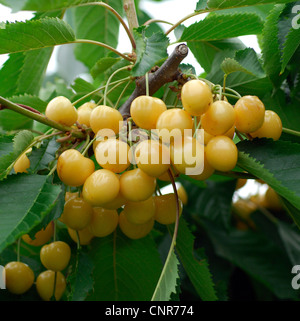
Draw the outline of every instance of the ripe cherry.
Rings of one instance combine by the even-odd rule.
[[[77,120],[79,124],[82,124],[88,127],[90,127],[90,117],[92,110],[98,105],[92,102],[86,102],[77,109],[78,114],[78,118]]]
[[[94,207],[93,210],[93,214],[91,222],[89,226],[89,228],[92,234],[97,237],[104,237],[109,235],[114,232],[118,224],[118,214],[116,210],[110,210],[99,207]]]
[[[156,123],[158,118],[163,112],[167,110],[165,103],[160,99],[155,97],[147,96],[142,95],[134,99],[131,105],[130,110],[131,116],[136,125],[144,129],[152,129],[156,128]]]
[[[205,113],[210,107],[213,102],[213,96],[211,91],[208,85],[204,81],[196,79],[194,79],[185,83],[182,88],[181,95],[182,104],[185,110],[191,115],[195,116],[199,116]]]
[[[46,270],[39,274],[36,280],[36,288],[39,295],[44,301],[50,301],[54,294],[55,301],[59,301],[60,300],[66,288],[66,280],[64,275],[60,272],[55,272],[51,270]],[[54,282],[55,284],[55,294],[54,291]]]
[[[232,170],[236,165],[238,158],[238,150],[235,144],[229,137],[225,136],[216,136],[210,140],[206,148],[206,155],[208,163],[216,170],[224,172]]]
[[[26,264],[22,262],[13,261],[6,264],[4,268],[5,272],[5,276],[6,280],[5,281],[6,287],[11,293],[16,294],[22,294],[26,292],[30,289],[33,284],[34,280],[34,274],[31,268]]]
[[[70,246],[66,243],[62,241],[56,241],[49,244],[44,245],[41,249],[40,252],[40,257],[41,261],[45,268],[54,271],[60,271],[64,270],[67,266],[69,262],[71,255],[71,251]]]
[[[140,169],[137,168],[132,170],[127,171],[121,174],[120,179],[120,193],[124,196],[126,200],[134,202],[143,201],[147,199],[154,193],[156,185],[156,179],[148,175]]]
[[[237,130],[243,133],[250,133],[255,131],[259,129],[263,125],[265,113],[265,107],[261,100],[257,97],[248,95],[241,98],[237,101],[234,108],[236,117],[235,124]]]
[[[153,140],[149,139],[150,140],[145,140],[141,142],[136,146],[134,154],[135,156],[135,161],[138,167],[144,172],[150,176],[157,177],[161,176],[169,169],[170,165],[170,153],[169,149],[166,145],[162,144],[158,141]]]
[[[190,114],[184,110],[180,108],[173,108],[167,110],[160,115],[157,121],[156,125],[157,133],[161,138],[163,143],[169,144],[171,140],[172,142],[172,137],[179,137],[177,136],[183,137],[185,132],[189,131],[192,132],[193,126],[193,120]]]
[[[61,96],[60,96],[53,98],[47,105],[45,113],[46,117],[52,120],[67,126],[71,126],[76,122],[78,118],[78,114],[77,110],[72,104],[68,98]]]
[[[143,224],[147,222],[154,217],[155,211],[155,202],[154,197],[151,196],[150,198],[144,201],[138,202],[127,202],[124,208],[123,212],[126,217],[126,219],[130,222],[134,224]]]
[[[282,122],[278,114],[273,111],[269,110],[266,110],[263,124],[259,129],[254,132],[250,133],[250,135],[254,138],[258,137],[261,138],[271,138],[276,141],[277,139],[278,141],[281,136],[282,132]]]
[[[109,170],[105,169],[99,169],[89,176],[85,182],[83,186],[82,195],[85,200],[93,206],[102,206],[102,205],[112,201],[116,198],[119,193],[120,187],[119,177],[113,172]]]
[[[208,133],[212,135],[223,135],[233,127],[235,123],[235,112],[232,105],[225,101],[215,101],[211,106],[206,113],[202,115],[201,120],[201,125],[204,130]]]
[[[111,138],[113,139],[108,139],[98,144],[94,151],[96,159],[98,163],[101,167],[113,171],[111,172],[120,173],[124,171],[128,168],[130,164],[128,154],[130,149],[129,145],[125,142],[118,139]]]
[[[119,226],[124,235],[126,235],[128,238],[136,240],[136,239],[140,239],[146,236],[150,233],[153,228],[154,224],[154,220],[153,218],[143,224],[134,224],[128,221],[122,210],[119,216]]]
[[[155,217],[154,215],[155,220],[161,224],[167,225],[172,224],[176,221],[177,205],[176,197],[174,193],[170,193],[168,194],[155,196]],[[178,200],[179,204],[179,215],[180,217],[182,213],[183,205],[181,199]]]
[[[75,187],[83,185],[86,179],[94,172],[95,168],[94,162],[90,159],[82,155],[78,150],[74,149],[68,149],[61,154],[58,159],[57,164],[57,173],[61,181],[67,185]]]
[[[62,221],[70,228],[75,230],[79,230],[83,229],[88,226],[92,218],[93,210],[90,204],[87,202],[81,197],[74,197],[65,202],[64,209],[62,215]]]
[[[113,130],[116,134],[119,133],[120,130],[122,126],[123,121],[123,117],[119,111],[111,107],[103,105],[102,105],[95,107],[91,113],[90,118],[90,125],[92,129],[95,134],[101,129],[109,129]]]

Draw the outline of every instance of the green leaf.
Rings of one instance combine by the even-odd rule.
[[[218,40],[228,38],[236,37],[245,35],[260,34],[262,30],[263,26],[263,21],[258,15],[251,13],[218,14],[212,13],[203,20],[197,22],[186,28],[183,32],[180,40],[189,42],[210,41]]]
[[[0,150],[4,150],[4,147],[8,152],[3,152],[0,159],[0,181],[7,176],[9,171],[11,170],[14,163],[23,152],[25,152],[33,141],[34,137],[30,131],[24,130],[15,135],[12,139],[12,136],[6,137],[8,136],[0,136],[0,146],[1,144]],[[10,143],[7,142],[11,139]]]
[[[243,72],[249,74],[258,78],[262,78],[266,76],[259,61],[256,53],[253,49],[249,48],[246,49],[242,50],[236,52],[234,58],[227,58],[222,62],[221,67],[225,74],[229,75],[230,74],[234,72],[239,72],[237,71]]]
[[[207,7],[207,1],[205,0],[198,0],[198,2],[197,2],[195,11],[201,11],[206,9]]]
[[[216,54],[225,50],[241,50],[247,48],[240,39],[236,38],[230,38],[228,39],[224,39],[213,41],[205,41],[193,42],[188,41],[187,44],[194,56],[204,70],[208,73],[210,72],[213,64],[214,59]]]
[[[250,230],[243,231],[232,228],[230,231],[226,231],[212,221],[203,219],[201,222],[213,244],[216,254],[221,257],[226,259],[230,262],[244,271],[249,275],[266,286],[269,289],[280,299],[297,299],[299,294],[290,286],[291,278],[291,263],[284,250],[275,242],[258,229],[254,231]]]
[[[245,141],[238,143],[239,155],[238,165],[243,169],[265,181],[269,185],[281,196],[289,201],[294,206],[300,210],[300,144],[293,143],[286,141],[274,141],[270,139],[256,139],[252,141]]]
[[[155,292],[151,300],[152,301],[169,301],[172,294],[172,293],[176,293],[176,289],[177,281],[179,277],[178,272],[178,267],[179,263],[175,253],[172,250],[170,258],[166,263],[164,273],[160,281],[155,290]]]
[[[91,70],[91,75],[92,75],[94,79],[105,72],[120,60],[120,58],[109,57],[106,57],[102,58],[98,61],[97,62]]]
[[[300,44],[300,34],[299,29],[291,29],[287,35],[286,34],[286,39],[282,53],[282,60],[281,73],[283,73],[290,60],[298,48]]]
[[[132,75],[135,77],[144,75],[147,72],[153,67],[161,60],[167,57],[167,48],[169,41],[165,34],[161,32],[152,34],[150,37],[146,37],[145,32],[145,28],[141,27],[134,30],[134,36],[136,43],[136,47],[137,45],[136,51],[137,57],[136,62],[132,70]]]
[[[119,229],[112,234],[104,238],[97,238],[92,241],[90,255],[94,265],[94,271],[93,275],[94,281],[94,291],[88,296],[87,300],[108,301],[150,301],[155,287],[161,273],[162,265],[155,243],[150,236],[137,240],[131,240],[122,234]]]
[[[7,23],[6,24],[4,29],[0,29],[0,54],[12,53],[44,48],[64,44],[71,43],[76,40],[72,29],[63,21],[57,18],[44,18],[42,19],[23,22]]]
[[[196,291],[200,297],[204,301],[215,301],[218,299],[215,292],[214,285],[207,261],[205,259],[197,260],[194,254],[194,237],[183,218],[181,216],[179,224],[178,233],[176,244],[176,251],[181,262],[186,272]],[[171,225],[167,227],[170,229],[170,234],[173,234],[175,228]]]
[[[272,80],[276,85],[278,82],[278,78],[280,73],[281,67],[280,58],[281,60],[280,53],[278,35],[278,27],[277,23],[282,12],[284,8],[284,5],[276,5],[270,13],[266,20],[263,28],[262,37],[262,56],[265,70],[267,74]]]
[[[299,104],[297,99],[290,100],[286,95],[282,89],[278,89],[274,94],[270,91],[265,94],[262,100],[267,108],[271,109],[277,113],[281,119],[283,127],[296,130],[296,131],[300,131],[300,121]]]
[[[189,197],[192,201],[186,205],[187,210],[193,213],[202,218],[210,219],[217,223],[225,229],[229,228],[231,220],[231,209],[232,197],[235,190],[235,180],[230,179],[223,182],[215,182],[210,180],[206,182],[201,186],[197,185],[199,182],[191,178],[189,179],[183,176],[184,180],[181,180],[182,184],[184,185],[185,189],[189,191]]]
[[[93,40],[101,42],[116,48],[118,44],[119,27],[120,23],[114,14],[103,7],[97,6],[89,6],[85,7],[80,7],[72,9],[74,28],[77,38]],[[92,68],[99,59],[106,56],[110,51],[101,47],[88,44],[77,44],[75,47],[75,54],[76,58],[90,68]],[[107,3],[115,9],[121,16],[123,11],[122,1],[118,0],[106,0],[105,3]]]
[[[94,268],[93,263],[88,254],[82,250],[78,250],[76,254],[70,263],[70,267],[68,276],[67,281],[70,288],[69,292],[67,296],[69,301],[84,301],[89,293],[93,290],[93,282],[92,273]]]
[[[52,54],[53,48],[44,48],[31,51],[10,54],[8,59],[0,71],[0,92],[3,97],[9,97],[15,95],[25,94],[38,95],[40,90],[49,61]],[[35,14],[32,20],[36,20],[45,17],[61,17],[63,12],[46,12],[44,13]]]
[[[44,0],[25,0],[27,1],[23,1],[22,0],[23,4],[22,10],[37,11],[41,12],[57,10],[58,9],[66,9],[70,7],[75,6],[81,3],[84,3],[93,2],[95,1],[87,0],[56,0],[52,1]],[[12,1],[14,0],[10,0],[8,1]]]
[[[241,72],[235,72],[230,74],[227,78],[226,83],[227,87],[234,89],[242,95],[255,95],[261,97],[263,97],[267,92],[272,90],[273,88],[272,84],[268,78],[269,77],[262,78],[258,78],[247,73]],[[212,66],[210,73],[208,74],[206,78],[216,84],[222,85],[223,81],[224,73],[220,67],[225,58],[235,58],[236,51],[229,50],[225,50],[220,52],[216,53]]]
[[[227,1],[221,0],[208,0],[207,5],[208,9],[219,9],[234,8],[246,6],[250,6],[267,4],[272,3],[276,4],[279,3],[285,3],[294,2],[291,0],[281,0],[277,1],[271,0],[258,0],[260,1],[254,0],[241,0],[237,2],[236,0],[225,0]]]
[[[22,174],[11,175],[1,183],[0,188],[1,197],[0,202],[0,218],[1,222],[0,229],[0,252],[7,246],[11,244],[24,234],[29,232],[31,228],[40,223],[43,218],[51,211],[60,192],[60,187],[50,183],[47,176]]]
[[[60,144],[56,142],[56,138],[51,138],[53,139],[44,140],[39,148],[33,147],[32,151],[28,157],[30,161],[30,167],[28,170],[29,173],[35,173],[40,170],[47,169],[49,168],[49,163],[53,161],[55,158],[55,154],[58,149],[60,146]]]

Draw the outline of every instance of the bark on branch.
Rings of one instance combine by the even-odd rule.
[[[148,81],[149,87],[149,94],[152,95],[156,92],[164,85],[171,82],[176,80],[178,81],[182,80],[182,74],[178,68],[183,59],[187,56],[188,52],[188,47],[184,44],[179,44],[172,53],[159,69],[152,73],[149,73]],[[124,118],[130,117],[130,107],[133,100],[137,97],[146,94],[146,83],[144,75],[136,80],[136,88],[128,99],[119,109]]]

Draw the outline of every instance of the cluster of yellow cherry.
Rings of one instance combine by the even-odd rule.
[[[139,239],[149,234],[156,222],[167,225],[175,222],[182,212],[184,195],[178,198],[175,193],[161,194],[156,180],[175,182],[173,178],[183,173],[197,180],[206,180],[216,171],[226,172],[235,168],[238,158],[238,150],[233,140],[235,133],[242,134],[249,138],[264,137],[279,140],[282,130],[282,124],[278,115],[270,110],[265,110],[264,104],[255,96],[242,96],[233,107],[223,95],[215,95],[205,81],[194,79],[184,83],[181,92],[182,108],[177,107],[167,108],[163,100],[149,96],[139,96],[132,102],[130,111],[131,117],[125,121],[119,111],[111,107],[88,102],[76,109],[67,97],[56,97],[48,103],[45,114],[47,118],[67,126],[78,126],[92,132],[93,140],[86,146],[93,149],[94,160],[86,156],[87,148],[83,152],[75,148],[68,148],[59,154],[56,170],[61,181],[70,188],[77,188],[76,192],[66,192],[64,210],[59,220],[66,225],[71,238],[82,245],[87,245],[95,237],[104,237],[114,232],[118,226],[125,235],[132,239]],[[70,247],[66,242],[56,241],[47,244],[53,235],[52,222],[46,228],[38,233],[33,241],[27,234],[22,239],[32,245],[43,245],[40,253],[41,261],[47,270],[39,275],[36,281],[37,291],[44,300],[50,300],[54,291],[54,278],[56,279],[55,298],[59,300],[65,289],[66,281],[61,271],[67,267],[70,259]],[[7,288],[14,293],[21,294],[28,290],[34,282],[34,274],[26,264],[19,262],[9,262],[6,267]],[[27,150],[14,164],[15,173],[26,172],[31,165],[27,155],[31,150]]]

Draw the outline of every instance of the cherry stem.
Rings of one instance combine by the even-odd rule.
[[[168,172],[174,192],[176,201],[176,218],[174,230],[171,245],[162,271],[158,282],[155,290],[152,297],[151,301],[153,301],[158,289],[162,279],[164,276],[167,266],[175,247],[178,232],[179,220],[179,210],[180,212],[179,203],[179,198],[178,196],[176,184],[172,173],[170,169],[169,168]]]
[[[81,250],[80,239],[79,233],[77,229],[76,231],[76,235],[77,243],[77,251],[80,251]]]
[[[159,19],[150,19],[143,24],[145,26],[152,24],[150,23],[162,23],[166,24],[173,25],[173,23],[163,20]]]
[[[53,289],[52,298],[51,299],[55,301],[56,301],[55,295],[56,287],[57,273],[59,272],[55,271],[54,274],[55,272],[54,277],[54,282]]]
[[[132,84],[133,80],[131,78],[124,87],[121,93],[118,98],[117,103],[116,101],[115,106],[115,107],[113,108],[118,109],[118,106],[128,87]]]
[[[149,76],[148,71],[145,75],[145,82],[146,92],[146,96],[149,96]]]
[[[287,134],[293,135],[299,137],[300,137],[300,132],[298,131],[293,130],[286,128],[282,128],[282,132],[283,132]]]
[[[92,40],[86,39],[77,39],[71,42],[67,42],[70,43],[80,43],[91,44],[99,46],[107,49],[115,53],[124,59],[129,61],[132,62],[133,60],[133,59],[120,52],[114,48],[104,43]]]
[[[17,243],[17,262],[20,262],[20,249],[21,241],[21,237],[19,237]]]
[[[104,2],[92,2],[88,3],[85,3],[77,5],[79,6],[83,6],[96,5],[104,7],[114,14],[119,21],[121,23],[125,30],[131,43],[133,49],[136,49],[136,44],[133,36],[131,32],[125,22],[121,16],[116,10],[106,3]]]
[[[95,94],[100,91],[104,89],[105,89],[105,85],[103,86],[102,86],[94,90],[83,96],[71,104],[76,105],[85,99],[94,94]],[[123,82],[130,79],[130,77],[126,77],[126,78],[121,79],[110,83],[110,85],[114,85],[118,83]]]
[[[107,81],[107,82],[105,86],[104,97],[104,105],[106,105],[108,89],[110,83],[113,77],[118,73],[124,70],[126,70],[130,69],[130,66],[126,66],[122,67],[114,71],[110,76]]]

